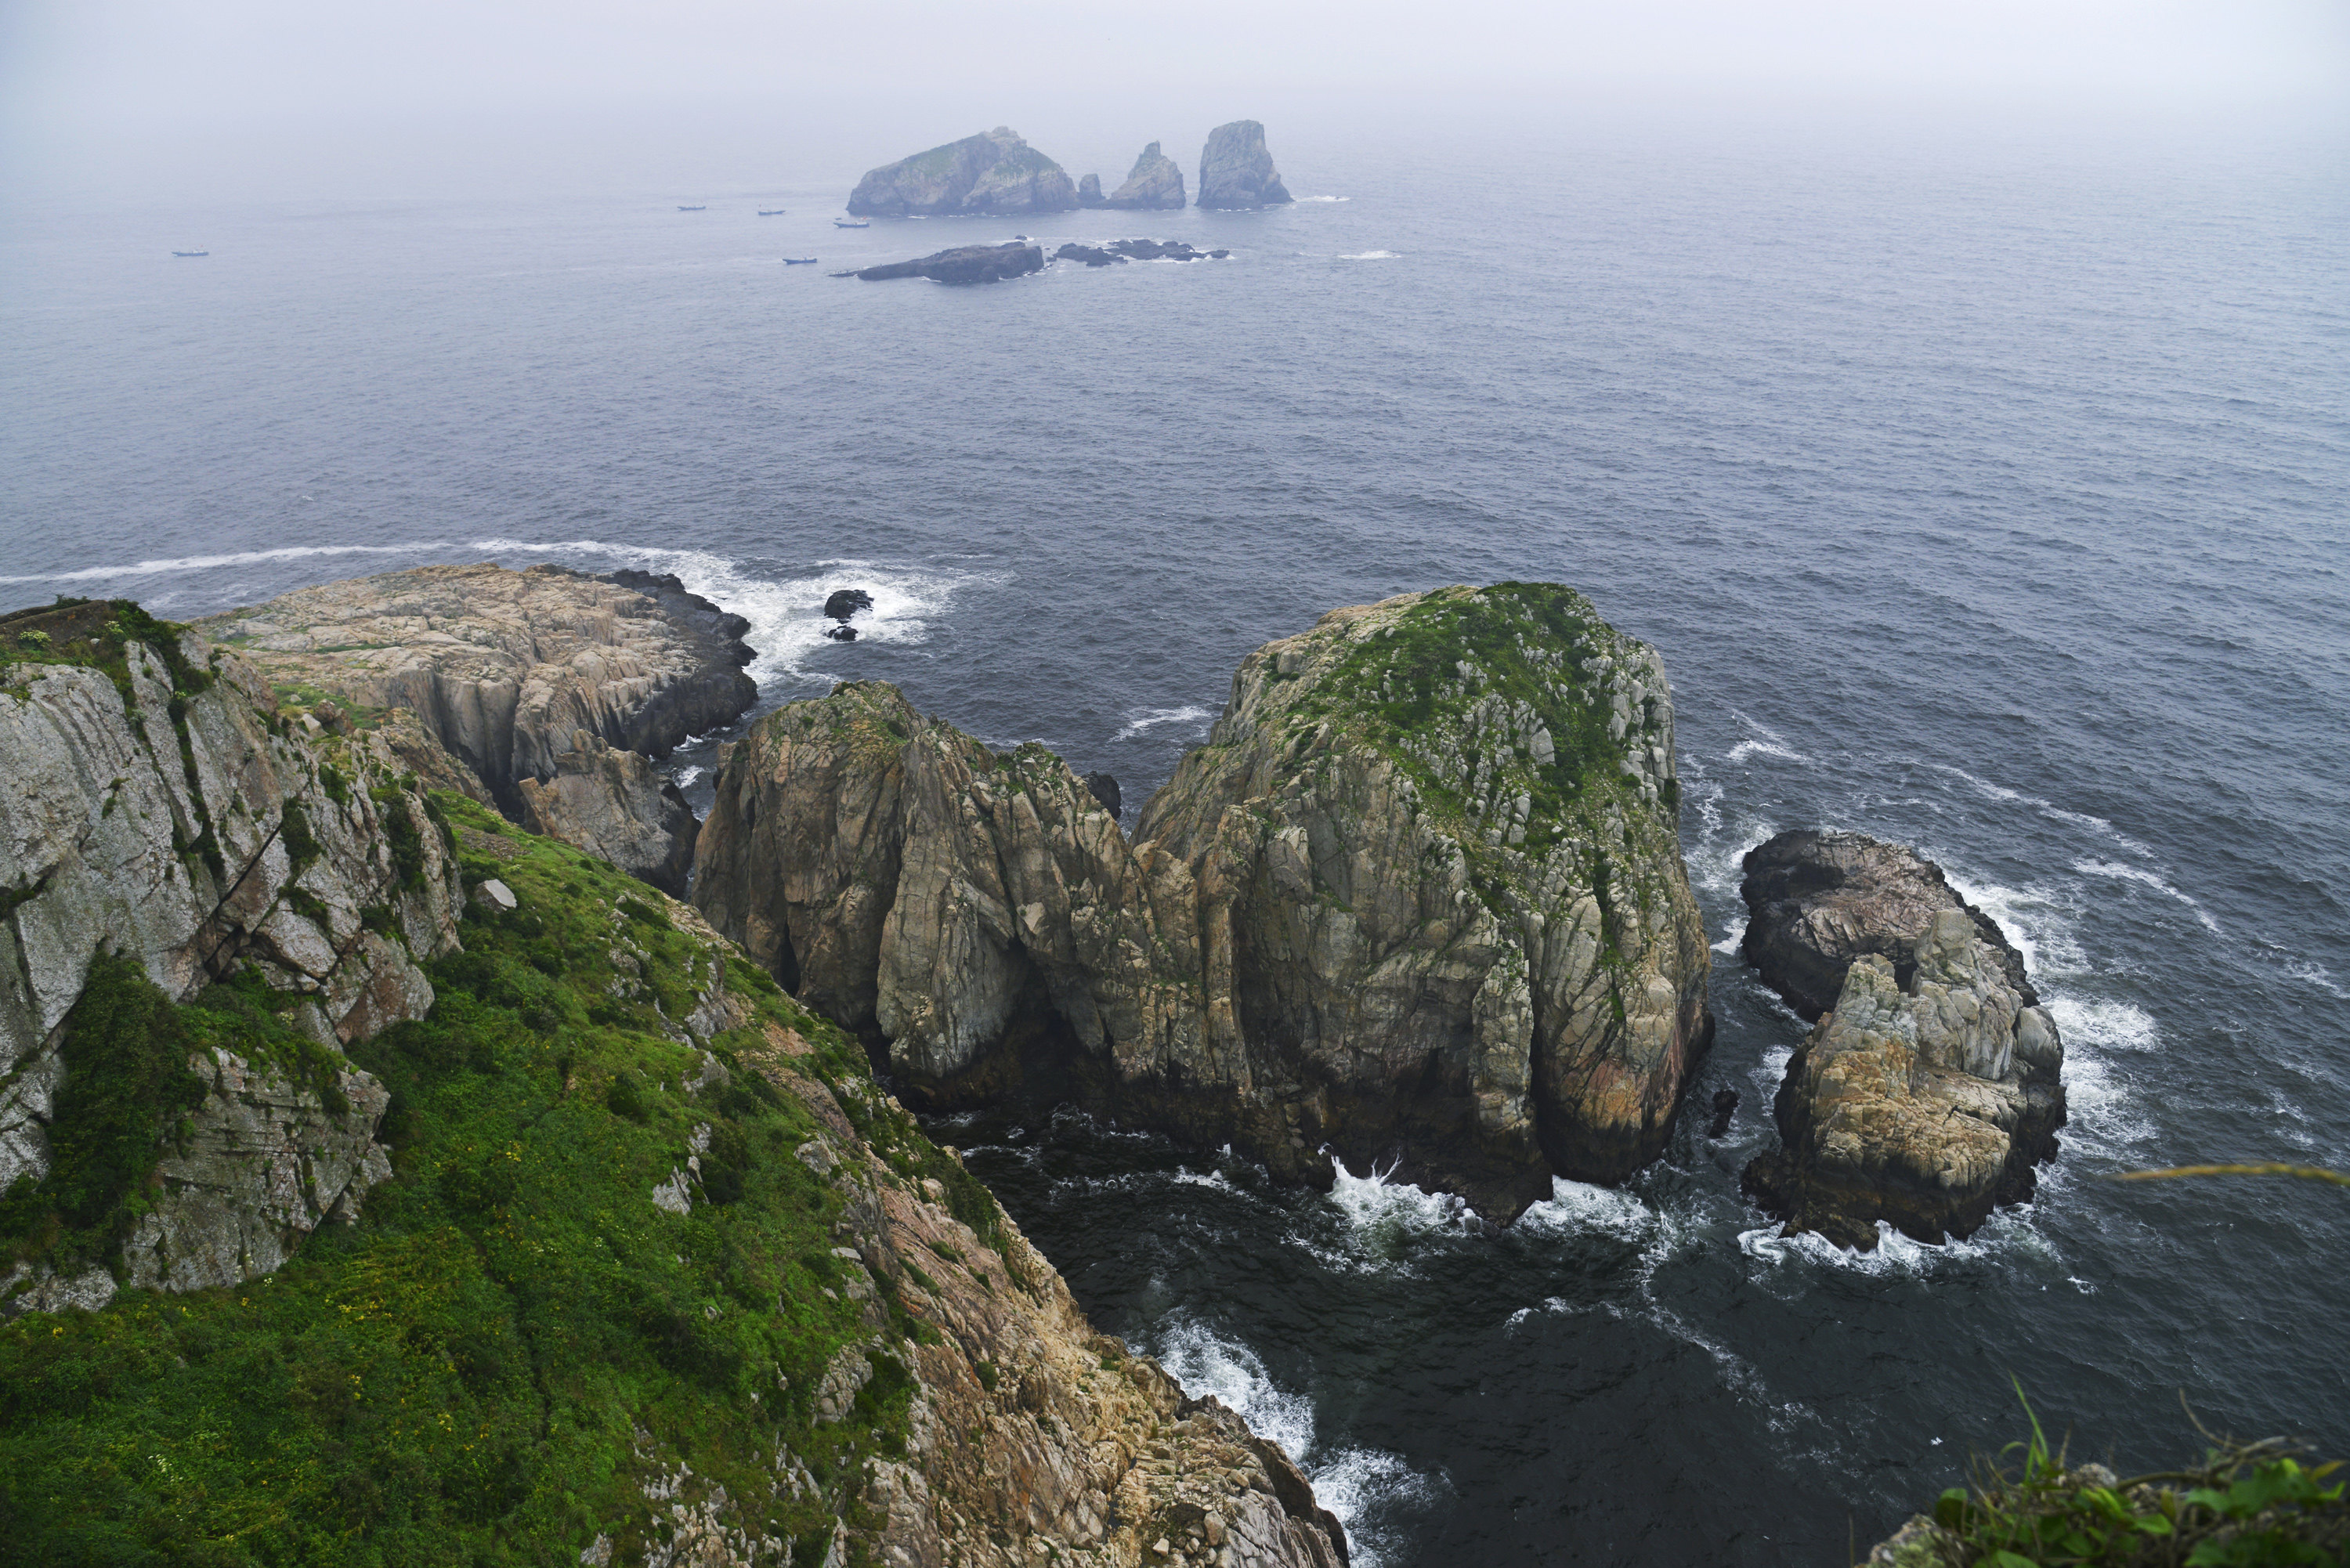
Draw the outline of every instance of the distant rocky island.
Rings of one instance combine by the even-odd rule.
[[[1097,172],[1073,182],[1062,166],[1006,127],[1001,126],[870,170],[858,182],[847,203],[850,214],[866,217],[1022,215],[1092,209],[1142,211],[1180,210],[1188,202],[1183,171],[1155,140],[1144,148],[1123,183],[1106,195]],[[1229,211],[1262,209],[1293,202],[1266,147],[1263,125],[1256,120],[1237,120],[1212,130],[1201,154],[1198,206]]]

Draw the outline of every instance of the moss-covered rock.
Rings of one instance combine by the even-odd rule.
[[[1552,1174],[1616,1179],[1654,1155],[1709,1023],[1703,1001],[1709,954],[1678,850],[1669,690],[1653,652],[1610,630],[1573,591],[1543,584],[1449,590],[1332,613],[1312,630],[1250,655],[1215,732],[1146,808],[1133,842],[1062,760],[1034,744],[1000,755],[869,682],[765,717],[725,760],[702,840],[696,901],[808,1002],[866,1037],[914,1092],[941,1107],[1022,1095],[1063,1099],[1253,1154],[1285,1178],[1328,1178],[1330,1154],[1454,1190],[1502,1218],[1548,1194]]]

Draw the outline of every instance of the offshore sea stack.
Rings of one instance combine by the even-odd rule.
[[[1669,691],[1655,652],[1607,627],[1579,595],[1551,585],[1445,589],[1343,610],[1248,656],[1213,734],[1145,806],[1133,841],[1066,763],[1033,743],[1003,755],[912,709],[892,687],[860,682],[763,719],[724,761],[702,845],[695,901],[810,1004],[867,1037],[915,1096],[939,1108],[1021,1098],[1063,1100],[1204,1142],[1232,1144],[1290,1179],[1328,1179],[1330,1157],[1461,1193],[1486,1216],[1505,1220],[1550,1193],[1553,1176],[1618,1179],[1659,1152],[1688,1070],[1709,1039],[1708,950],[1679,851]]]
[[[2036,1165],[2053,1158],[2065,1115],[2060,1034],[2025,976],[2022,957],[1991,918],[1964,901],[1934,864],[1908,848],[1854,833],[1801,830],[1781,835],[1748,854],[1742,892],[1752,913],[1743,950],[1762,976],[1818,1025],[1794,1054],[1773,1106],[1783,1147],[1750,1162],[1742,1183],[1772,1214],[1845,1246],[1874,1248],[1879,1220],[1924,1241],[1972,1233],[1996,1207],[2031,1197]]]
[[[1186,205],[1185,182],[1179,165],[1162,153],[1160,142],[1153,140],[1141,151],[1124,183],[1096,203],[1103,208],[1125,210],[1179,210]]]
[[[1220,126],[1211,132],[1201,154],[1198,207],[1220,209],[1256,209],[1293,202],[1294,198],[1282,182],[1266,146],[1263,123],[1253,120],[1241,120]]]
[[[853,275],[865,281],[886,281],[918,276],[942,283],[962,285],[996,282],[1040,271],[1045,263],[1041,246],[1022,242],[1003,244],[957,247],[905,262],[879,265],[839,275]]]
[[[850,214],[871,217],[1031,214],[1076,210],[1079,204],[1076,187],[1060,166],[1006,127],[999,127],[869,171],[859,182],[847,203]]]
[[[600,756],[603,747],[659,758],[691,736],[732,722],[755,700],[756,683],[743,670],[753,652],[741,639],[749,624],[684,589],[676,577],[629,571],[598,578],[547,564],[519,572],[489,564],[425,567],[321,585],[195,623],[204,636],[244,655],[282,698],[331,725],[373,732],[429,787],[460,788],[520,822],[532,808],[530,784],[556,786],[563,805],[543,795],[537,819],[557,836],[572,837],[570,823],[598,822],[594,834],[572,840],[662,887],[682,886],[672,866],[691,863],[693,821],[636,771]]]

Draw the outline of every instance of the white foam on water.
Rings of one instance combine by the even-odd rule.
[[[680,789],[688,787],[705,772],[701,765],[690,764],[679,770],[673,776],[672,781]]]
[[[151,559],[125,565],[89,567],[61,573],[0,576],[0,584],[91,581],[120,577],[167,575],[315,557],[415,554],[462,549],[465,545],[445,541],[431,541],[394,545],[338,545],[292,546],[226,555]]]
[[[1773,1270],[1799,1264],[1879,1277],[1929,1278],[1939,1272],[2013,1255],[2056,1262],[2055,1247],[2032,1224],[2029,1205],[1998,1210],[1970,1237],[1930,1244],[1916,1241],[1880,1219],[1877,1223],[1878,1241],[1874,1251],[1863,1251],[1841,1246],[1812,1231],[1788,1236],[1776,1222],[1740,1232],[1737,1242],[1742,1254]]]
[[[1733,764],[1741,763],[1750,756],[1759,754],[1814,766],[1814,760],[1797,750],[1783,735],[1733,708],[1733,716],[1755,732],[1759,738],[1742,741],[1733,745],[1725,754],[1725,761]]]
[[[1198,726],[1202,732],[1214,716],[1204,707],[1188,705],[1180,708],[1141,710],[1128,715],[1128,722],[1114,736],[1113,740],[1124,740],[1135,737],[1151,729],[1169,725],[1182,724]]]
[[[2285,972],[2290,978],[2321,989],[2338,1000],[2350,1000],[2350,992],[2334,983],[2326,969],[2312,961],[2303,960],[2290,960],[2284,966]]]
[[[1278,1444],[1309,1475],[1318,1501],[1339,1519],[1349,1537],[1350,1561],[1357,1568],[1379,1568],[1384,1542],[1363,1526],[1367,1513],[1378,1503],[1417,1501],[1429,1495],[1432,1484],[1394,1454],[1356,1447],[1316,1453],[1315,1415],[1310,1399],[1276,1386],[1259,1356],[1245,1345],[1223,1337],[1206,1325],[1178,1314],[1158,1330],[1151,1354],[1191,1397],[1211,1395],[1242,1417],[1257,1435]]]
[[[1342,254],[1336,259],[1355,260],[1401,259],[1399,254],[1385,250],[1372,250],[1360,253]]]
[[[2152,1015],[2138,1006],[2124,1001],[2087,999],[2066,995],[2049,998],[2044,1005],[2057,1025],[2069,1054],[2076,1045],[2138,1052],[2155,1051],[2159,1044],[2158,1027]]]
[[[764,688],[772,683],[831,684],[838,672],[807,668],[811,656],[834,646],[824,633],[836,623],[821,614],[823,602],[837,588],[861,587],[871,596],[873,607],[851,618],[859,642],[910,646],[924,644],[958,594],[972,587],[1000,586],[1010,575],[964,570],[906,570],[857,558],[818,562],[804,576],[780,579],[754,574],[733,560],[704,551],[669,549],[585,540],[547,543],[492,539],[474,542],[471,547],[505,554],[598,556],[623,565],[675,575],[689,588],[752,623],[744,639],[757,653],[748,671]]]
[[[2030,806],[2043,816],[2090,829],[2139,857],[2153,858],[2153,850],[2148,846],[2116,829],[2105,818],[2060,807],[2046,799],[1990,782],[1955,765],[1929,762],[1929,768],[1962,780],[1990,799],[2004,803],[2020,803]]]
[[[1332,203],[1351,202],[1351,197],[1333,195],[1315,195],[1295,198],[1296,202],[1301,203],[1309,202]]]
[[[1462,1199],[1451,1194],[1428,1191],[1411,1184],[1388,1180],[1389,1173],[1374,1169],[1365,1177],[1353,1176],[1343,1161],[1333,1160],[1335,1181],[1327,1199],[1357,1232],[1392,1236],[1454,1227],[1461,1223],[1469,1212]]]
[[[2141,868],[2108,861],[2074,861],[2074,869],[2082,875],[2107,877],[2144,886],[2187,905],[2211,934],[2222,934],[2220,924],[2193,898],[2153,873]]]
[[[1622,1189],[1602,1187],[1554,1177],[1554,1197],[1528,1208],[1515,1222],[1516,1227],[1542,1235],[1565,1235],[1597,1231],[1628,1241],[1638,1241],[1656,1230],[1662,1217],[1637,1196]]]
[[[2048,975],[2085,975],[2091,968],[2080,941],[2074,911],[2050,891],[2039,888],[2014,889],[2000,884],[1976,880],[1962,871],[1952,870],[1950,858],[1938,853],[1929,857],[1943,867],[1950,886],[1969,902],[1991,916],[2021,954],[2036,990],[2043,988]]]

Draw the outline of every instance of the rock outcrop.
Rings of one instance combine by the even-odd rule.
[[[1153,140],[1140,152],[1127,179],[1117,190],[1099,201],[1102,207],[1123,210],[1179,210],[1186,205],[1185,182],[1179,165],[1162,153],[1159,142]]]
[[[868,1497],[874,1523],[858,1532],[871,1562],[931,1563],[958,1560],[1011,1567],[1044,1559],[1120,1568],[1263,1564],[1270,1568],[1346,1568],[1346,1533],[1289,1458],[1212,1397],[1191,1399],[1155,1362],[1092,1330],[1061,1279],[1006,1216],[988,1214],[984,1237],[951,1211],[941,1182],[909,1183],[853,1131],[847,1110],[868,1127],[903,1117],[886,1096],[856,1104],[857,1088],[831,1089],[797,1067],[786,1044],[746,1060],[811,1109],[829,1130],[802,1156],[851,1199],[842,1231],[851,1296],[889,1295],[941,1331],[934,1342],[908,1346],[918,1409],[903,1459],[878,1460]],[[826,1376],[851,1396],[869,1374],[877,1346],[843,1352]]]
[[[50,1171],[50,1126],[68,1075],[63,1037],[95,962],[109,952],[129,960],[169,999],[182,1002],[230,975],[251,974],[286,1000],[296,1026],[329,1052],[429,1009],[434,993],[414,960],[452,950],[463,893],[444,839],[416,784],[380,741],[290,720],[255,666],[192,631],[153,620],[127,600],[65,605],[0,618],[0,1189]],[[198,1052],[192,1067],[207,1083],[161,1196],[129,1250],[131,1275],[181,1288],[264,1272],[323,1215],[348,1206],[386,1169],[369,1140],[383,1101],[365,1075],[348,1071],[338,1112],[317,1093],[214,1048]]]
[[[1660,1149],[1689,1066],[1708,1040],[1707,945],[1679,854],[1669,689],[1654,652],[1612,631],[1570,589],[1514,585],[1444,590],[1341,611],[1244,660],[1217,730],[1145,808],[1133,843],[1074,772],[1039,746],[998,755],[871,682],[764,718],[723,763],[695,900],[806,1002],[876,1044],[912,1094],[941,1107],[1023,1094],[1061,1098],[1250,1153],[1288,1179],[1327,1179],[1329,1155],[1461,1193],[1485,1213],[1507,1219],[1549,1193],[1552,1174],[1614,1180]]]
[[[608,747],[598,737],[584,731],[576,732],[571,749],[557,755],[555,778],[545,782],[526,778],[520,783],[525,828],[571,843],[679,898],[686,894],[699,825],[677,785],[661,777],[641,753]]]
[[[1078,184],[1077,198],[1078,206],[1083,209],[1097,209],[1104,205],[1100,178],[1097,173],[1089,172],[1081,178]]]
[[[851,215],[885,217],[1042,213],[1074,210],[1079,205],[1076,187],[1057,163],[1032,147],[1007,127],[999,127],[869,171],[857,185],[847,204]]]
[[[660,757],[689,737],[730,722],[755,700],[756,685],[743,670],[753,653],[740,639],[748,623],[685,591],[676,579],[630,572],[602,579],[547,565],[519,572],[484,565],[423,567],[307,588],[196,623],[206,638],[244,653],[286,700],[307,705],[330,697],[369,723],[385,710],[410,709],[424,732],[475,775],[506,815],[520,818],[522,779],[551,780],[582,730],[609,745]]]
[[[1872,1249],[1880,1220],[1923,1241],[1971,1234],[1997,1206],[2030,1198],[2037,1164],[2053,1157],[2064,1114],[2061,1043],[2054,1022],[2009,971],[2012,951],[1985,940],[1968,909],[1942,907],[1908,945],[1908,977],[1898,978],[1895,960],[1866,946],[1850,962],[1834,1005],[1794,1054],[1773,1106],[1782,1147],[1757,1158],[1743,1173],[1743,1188],[1794,1231],[1814,1231],[1840,1244]]]
[[[1202,208],[1254,209],[1288,203],[1295,200],[1281,181],[1265,143],[1263,125],[1255,120],[1241,120],[1220,126],[1211,132],[1201,154],[1197,205]]]
[[[1939,866],[1911,849],[1853,832],[1799,829],[1780,834],[1745,855],[1741,892],[1751,914],[1741,951],[1804,1019],[1815,1022],[1835,1004],[1852,961],[1866,953],[1890,959],[1896,981],[1906,985],[1915,966],[1915,947],[1937,914],[1950,909],[1966,913],[1981,939],[1995,952],[2009,985],[2030,1006],[2038,1002],[2020,954],[1991,918],[1972,907],[1951,887]]]
[[[1040,271],[1045,263],[1041,246],[1033,244],[1015,242],[1002,244],[957,247],[912,260],[879,265],[847,274],[865,281],[886,281],[919,276],[947,284],[993,283]]]

